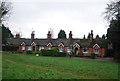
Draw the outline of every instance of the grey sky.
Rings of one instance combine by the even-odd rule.
[[[57,38],[58,34],[60,30],[61,29],[65,30],[68,38],[69,31],[72,31],[73,33],[73,37],[76,38],[82,38],[84,34],[87,36],[91,29],[92,30],[94,31],[94,35],[95,37],[98,33],[101,36],[107,33],[107,23],[106,23],[102,14],[105,10],[106,4],[111,0],[15,0],[10,0],[12,3],[13,8],[11,16],[8,21],[9,28],[11,29],[14,34],[20,32],[22,35],[22,37],[30,38],[31,32],[33,29],[35,32],[35,37],[38,38],[46,38],[48,31],[49,28],[52,28],[54,32],[54,38]]]

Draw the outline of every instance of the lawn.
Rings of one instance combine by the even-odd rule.
[[[5,79],[118,79],[118,63],[112,62],[97,61],[93,60],[74,59],[72,59],[64,57],[57,57],[41,56],[37,57],[37,56],[21,54],[21,55],[14,54],[8,53],[3,52],[2,57],[2,78]]]

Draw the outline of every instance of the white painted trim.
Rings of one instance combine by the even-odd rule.
[[[62,45],[64,47],[63,43],[60,43],[58,46]]]
[[[51,45],[52,48],[52,44],[50,43],[48,43],[47,46],[50,45]]]
[[[32,45],[36,45],[35,42],[32,42],[31,46]]]
[[[93,47],[93,49],[96,45],[100,48],[101,47],[97,44],[96,43]]]
[[[77,43],[76,42],[73,46],[74,47],[78,47],[76,46],[80,47],[81,46]]]
[[[23,41],[21,45],[25,45],[25,43]]]

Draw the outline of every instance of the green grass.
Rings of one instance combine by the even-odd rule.
[[[118,79],[118,64],[113,62],[107,62],[91,60],[90,60],[72,59],[64,57],[56,57],[40,56],[38,57],[30,55],[20,55],[5,53],[3,53],[2,64],[2,72],[3,70],[2,77],[4,79]]]

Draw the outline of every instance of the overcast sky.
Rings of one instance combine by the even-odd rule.
[[[72,31],[74,39],[75,38],[83,38],[84,33],[85,34],[87,38],[87,36],[90,31],[93,30],[94,34],[94,38],[98,33],[100,37],[102,35],[107,33],[107,29],[108,27],[106,21],[105,19],[104,21],[104,16],[102,16],[102,14],[107,6],[105,5],[111,0],[8,0],[12,2],[13,10],[12,8],[12,13],[9,19],[7,24],[14,35],[16,33],[21,33],[22,37],[29,38],[31,37],[31,33],[33,29],[35,32],[35,38],[46,38],[47,36],[48,31],[50,28],[52,29],[54,34],[54,38],[57,38],[60,30],[61,29],[65,30],[68,38],[69,31]]]

